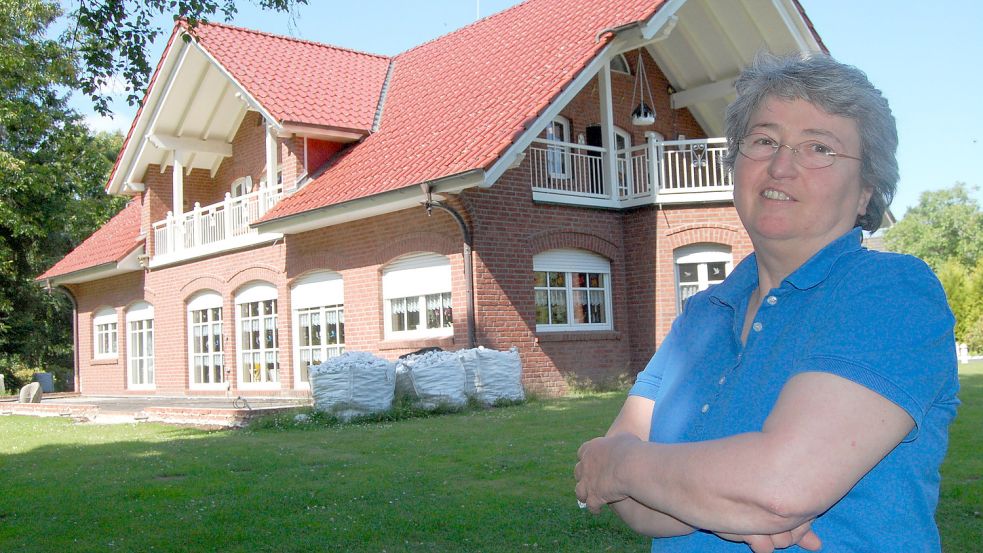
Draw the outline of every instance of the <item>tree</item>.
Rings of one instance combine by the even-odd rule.
[[[92,136],[79,115],[67,106],[68,88],[76,82],[72,54],[57,41],[43,38],[49,25],[59,16],[58,5],[50,0],[0,0],[0,368],[9,376],[11,367],[68,368],[71,364],[70,307],[64,297],[47,293],[33,280],[121,208],[125,200],[106,196],[103,187],[123,138],[118,134]]]
[[[952,188],[923,192],[917,206],[909,210],[899,222],[885,233],[884,240],[889,249],[914,255],[923,259],[934,269],[938,270],[947,259],[953,258],[966,268],[972,268],[983,254],[983,213],[975,199],[969,196],[969,188],[963,183],[956,183]]]
[[[161,28],[153,23],[158,16],[172,14],[175,20],[182,18],[187,21],[192,31],[197,24],[219,13],[229,22],[237,11],[234,0],[80,0],[78,8],[71,14],[74,25],[70,25],[66,43],[73,44],[80,58],[79,88],[91,98],[97,111],[104,115],[109,114],[108,97],[99,90],[119,74],[125,81],[129,104],[133,105],[140,101],[151,72],[147,54],[148,47],[161,32]],[[298,5],[307,4],[307,0],[254,0],[264,9],[291,12]]]
[[[968,343],[971,350],[983,352],[983,215],[977,202],[969,196],[969,190],[964,183],[956,183],[952,188],[922,193],[918,206],[909,210],[903,219],[885,233],[885,243],[889,249],[918,256],[927,262],[935,271],[944,288],[951,308],[956,318],[955,334],[957,341]]]

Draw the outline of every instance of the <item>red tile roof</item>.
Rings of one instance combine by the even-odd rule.
[[[119,262],[143,243],[140,231],[142,200],[138,196],[93,234],[40,276],[36,280],[46,280],[103,264]]]
[[[388,57],[371,54],[219,24],[201,24],[193,31],[199,42],[277,121],[368,131],[372,125],[389,62]]]
[[[487,169],[611,39],[610,33],[596,43],[596,34],[603,29],[648,19],[663,2],[659,0],[531,0],[396,56],[379,130],[366,138],[311,183],[284,200],[263,219],[267,221],[476,169]]]
[[[609,33],[596,42],[598,31],[650,18],[665,0],[530,0],[391,58],[218,24],[201,24],[196,32],[200,44],[279,122],[360,130],[371,128],[390,61],[394,65],[379,129],[351,149],[312,182],[277,205],[263,220],[272,220],[473,170],[489,168],[611,39]],[[49,278],[120,260],[139,245],[139,200],[135,201],[38,279]],[[169,51],[183,23],[178,23],[167,45]],[[150,81],[153,88],[161,69],[163,57]],[[133,125],[124,144],[130,143]]]

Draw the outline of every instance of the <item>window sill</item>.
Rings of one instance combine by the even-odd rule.
[[[622,340],[622,333],[618,331],[609,330],[607,331],[559,331],[553,332],[539,331],[536,336],[537,342],[556,342],[579,341]]]
[[[401,339],[390,339],[380,342],[379,349],[383,351],[410,349],[414,350],[426,347],[440,347],[443,349],[447,349],[455,345],[453,336],[437,336],[429,338]]]
[[[116,365],[120,362],[118,358],[94,358],[90,361],[92,365]]]

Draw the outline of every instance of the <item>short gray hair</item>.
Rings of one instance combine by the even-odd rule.
[[[723,164],[732,170],[738,155],[738,143],[747,133],[751,116],[767,98],[774,97],[791,100],[800,99],[810,102],[830,114],[855,120],[858,128],[861,144],[861,178],[864,185],[874,188],[865,215],[858,217],[856,224],[869,231],[878,230],[884,214],[894,197],[899,176],[896,154],[898,142],[895,120],[886,99],[869,81],[865,73],[855,67],[841,63],[824,54],[812,53],[779,57],[768,53],[759,53],[736,81],[737,99],[727,108],[725,123],[729,150]]]

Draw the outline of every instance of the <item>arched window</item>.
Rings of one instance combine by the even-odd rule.
[[[100,309],[96,312],[93,318],[93,338],[94,342],[93,346],[94,358],[99,359],[105,359],[116,358],[118,355],[118,333],[117,326],[118,322],[116,310],[110,307]]]
[[[275,387],[279,380],[277,310],[277,290],[272,284],[261,282],[254,282],[242,288],[235,296],[237,329],[237,343],[239,355],[239,385],[247,387]]]
[[[610,68],[612,72],[616,72],[623,73],[630,75],[631,71],[630,67],[624,54],[618,54],[611,60],[610,64]]]
[[[611,291],[611,275],[610,262],[602,256],[581,249],[554,249],[535,255],[533,261],[537,331],[588,330],[612,330]]]
[[[344,309],[344,294],[342,276],[334,272],[324,271],[305,276],[297,281],[291,290],[291,303],[293,310],[293,321],[295,349],[294,361],[296,387],[309,387],[309,368],[319,364],[331,357],[338,356],[345,352]]]
[[[147,302],[140,302],[131,306],[126,312],[127,336],[127,345],[128,385],[129,389],[153,389],[155,384],[154,363],[154,307]]]
[[[387,338],[396,339],[438,336],[448,336],[453,334],[453,311],[451,297],[451,272],[449,259],[445,256],[429,252],[419,252],[400,257],[383,268],[382,283],[384,306],[385,334]]]
[[[195,295],[188,304],[187,309],[188,314],[190,382],[192,388],[224,388],[225,376],[223,337],[223,301],[221,295],[211,290]]]
[[[732,270],[732,256],[730,247],[720,244],[704,243],[681,247],[674,251],[674,262],[676,270],[677,294],[677,313],[681,312],[684,304],[687,299],[698,292],[706,289],[711,285],[721,283]]]

